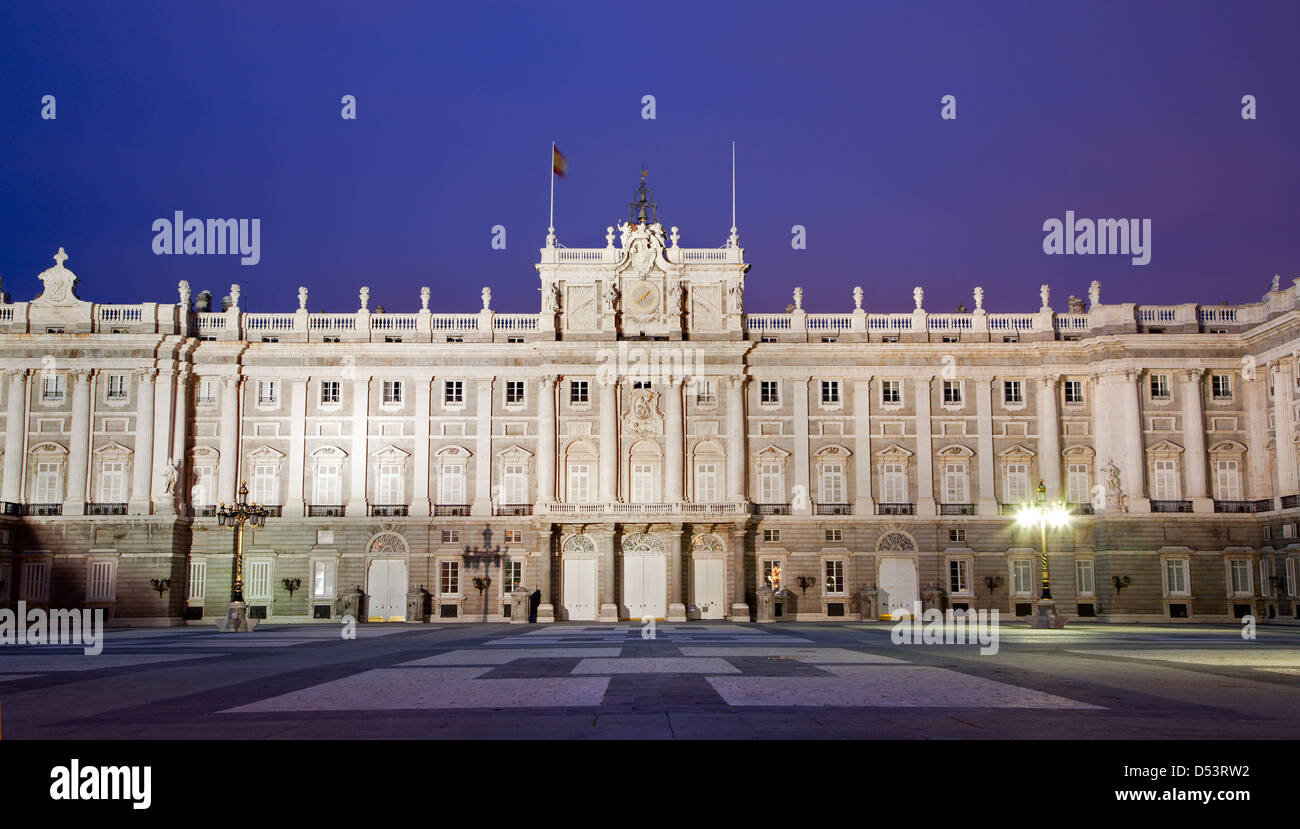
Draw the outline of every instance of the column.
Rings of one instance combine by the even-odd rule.
[[[414,434],[413,483],[412,502],[409,509],[409,515],[425,517],[431,515],[431,505],[429,489],[430,477],[430,425],[433,376],[423,376],[415,378],[414,383],[415,426]]]
[[[666,449],[664,503],[678,503],[683,499],[683,464],[684,460],[683,417],[683,384],[680,377],[675,376],[670,378],[666,384]]]
[[[553,526],[547,522],[538,533],[538,549],[539,563],[538,588],[541,592],[540,602],[538,610],[538,622],[543,620],[543,607],[550,609],[552,614],[554,598],[552,594],[552,562],[554,551]]]
[[[933,490],[934,476],[933,472],[931,422],[931,385],[933,378],[929,376],[923,376],[916,379],[915,385],[917,484],[917,515],[932,516],[937,513]]]
[[[617,493],[618,449],[617,424],[617,380],[599,379],[600,394],[599,437],[599,501],[606,504],[615,502]]]
[[[1150,512],[1149,495],[1146,488],[1146,462],[1140,399],[1140,390],[1143,380],[1142,371],[1130,369],[1123,372],[1118,379],[1124,384],[1124,391],[1120,397],[1123,404],[1123,416],[1118,418],[1111,415],[1112,441],[1116,437],[1114,433],[1116,425],[1123,431],[1118,445],[1125,447],[1124,458],[1126,469],[1124,488],[1128,498],[1129,512]]]
[[[1274,406],[1276,461],[1278,480],[1278,496],[1285,497],[1300,492],[1297,482],[1297,464],[1295,448],[1295,423],[1293,410],[1294,364],[1290,357],[1275,362],[1276,373],[1273,378],[1274,388]]]
[[[163,503],[179,514],[184,514],[184,508],[188,501],[188,488],[185,483],[187,479],[187,447],[189,390],[192,373],[189,365],[183,365],[175,372],[175,381],[171,457],[175,464],[169,472]]]
[[[728,379],[727,420],[727,482],[728,500],[734,503],[745,501],[747,497],[746,474],[747,461],[746,447],[745,386],[747,379],[743,374]]]
[[[368,417],[371,377],[367,375],[353,380],[350,399],[352,405],[351,426],[351,435],[350,480],[348,501],[346,505],[346,514],[353,516],[363,516],[367,515],[368,495]]]
[[[854,381],[853,399],[855,446],[855,499],[853,511],[856,515],[869,516],[874,514],[874,507],[870,472],[872,456],[871,452],[870,425],[871,381],[869,377]]]
[[[138,378],[137,407],[135,429],[135,447],[133,455],[132,488],[128,511],[132,515],[146,515],[150,513],[150,491],[153,451],[154,431],[155,379],[157,373],[154,368],[135,370]]]
[[[1037,403],[1037,416],[1039,435],[1038,448],[1039,456],[1039,472],[1046,487],[1046,494],[1049,501],[1060,499],[1062,480],[1060,437],[1058,411],[1058,378],[1055,374],[1040,378]]]
[[[541,504],[553,502],[555,498],[556,466],[556,439],[557,433],[556,410],[556,395],[557,376],[547,375],[540,378],[538,395],[537,484],[537,501]]]
[[[167,488],[173,467],[171,432],[173,424],[173,398],[175,390],[175,370],[164,369],[159,371],[154,387],[153,421],[154,425],[153,450],[150,468],[150,501],[159,511],[172,512],[171,501]]]
[[[21,497],[21,480],[23,464],[23,440],[25,431],[28,371],[24,369],[5,371],[7,395],[6,407],[6,424],[4,446],[3,482],[0,486],[0,500],[9,503],[19,504]]]
[[[727,538],[730,555],[729,564],[731,575],[727,588],[731,601],[728,619],[735,622],[750,622],[750,610],[747,600],[749,585],[746,578],[746,556],[745,540],[746,534],[744,524],[732,524]]]
[[[994,447],[991,399],[991,386],[997,382],[993,377],[975,377],[974,384],[976,398],[977,426],[978,503],[976,512],[982,516],[991,516],[999,514],[995,486],[995,471],[996,459]]]
[[[91,393],[90,389],[91,371],[84,369],[74,369],[68,373],[73,381],[72,417],[67,477],[67,487],[63,509],[63,515],[84,515],[87,489],[87,474],[91,437],[91,419],[90,415]],[[152,402],[151,394],[147,399]],[[151,438],[151,426],[148,433]]]
[[[619,612],[615,590],[615,565],[614,536],[615,528],[613,524],[604,526],[595,534],[600,558],[599,562],[600,602],[597,622],[618,622]]]
[[[217,502],[229,504],[236,502],[237,478],[239,465],[240,387],[243,378],[236,375],[221,378],[222,385],[220,407],[219,457]]]
[[[808,415],[809,411],[809,377],[797,377],[791,381],[791,392],[794,404],[794,427],[795,431],[794,452],[794,487],[791,500],[791,513],[797,515],[812,515],[812,491],[810,487],[809,474],[810,463]]]
[[[682,538],[683,529],[681,524],[670,524],[665,540],[668,559],[668,596],[667,621],[686,621],[685,604],[683,600],[683,561]]]
[[[305,422],[309,377],[288,379],[290,412],[287,495],[282,514],[286,517],[303,517],[305,513],[304,488],[305,466]]]
[[[1103,375],[1094,374],[1090,378],[1090,401],[1092,418],[1091,429],[1093,438],[1094,458],[1094,467],[1092,476],[1093,486],[1107,486],[1107,466],[1111,461],[1112,455],[1107,408],[1109,402],[1107,396],[1108,388]],[[1107,492],[1107,509],[1114,508],[1112,493]]]
[[[1252,372],[1253,376],[1241,375],[1245,401],[1248,451],[1245,458],[1244,485],[1248,500],[1274,499],[1275,493],[1268,456],[1267,394],[1266,389],[1267,372]]]
[[[490,516],[492,512],[492,422],[493,400],[493,379],[486,378],[477,380],[476,423],[475,493],[471,506],[471,516]]]
[[[1203,409],[1202,368],[1189,368],[1184,371],[1185,382],[1182,395],[1185,445],[1184,454],[1188,487],[1188,496],[1192,503],[1194,512],[1214,512],[1214,504],[1207,491],[1207,461]]]

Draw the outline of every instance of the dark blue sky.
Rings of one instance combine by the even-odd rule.
[[[909,310],[913,285],[924,285],[928,310],[950,311],[982,283],[990,310],[1036,310],[1038,284],[1051,283],[1056,307],[1100,278],[1105,302],[1257,301],[1274,273],[1299,276],[1300,4],[1287,2],[896,3],[407,3],[9,3],[0,12],[0,268],[6,290],[22,301],[40,293],[36,275],[63,244],[86,300],[174,302],[179,278],[220,295],[239,280],[250,311],[293,310],[298,284],[309,286],[311,310],[354,310],[362,283],[390,311],[418,309],[418,286],[432,285],[434,311],[476,311],[480,286],[491,285],[499,311],[537,310],[535,261],[546,231],[549,146],[553,138],[569,158],[570,174],[556,185],[556,227],[562,244],[603,247],[603,228],[624,215],[644,159],[666,224],[680,225],[683,246],[719,247],[729,227],[729,141],[737,139],[740,236],[750,262],[747,310],[783,311],[794,285],[803,285],[809,310],[849,310],[851,286],[864,285],[868,310]],[[1070,209],[1089,217],[1141,217],[1153,220],[1152,262],[1135,268],[1126,256],[1045,256],[1041,223]],[[154,256],[151,223],[179,208],[188,216],[261,218],[261,264],[246,268],[231,256]],[[940,97],[957,95],[958,120],[940,120]],[[1257,96],[1258,120],[1240,118],[1242,94]],[[342,95],[357,96],[358,120],[340,119]],[[790,249],[793,224],[807,227],[808,250]],[[657,96],[657,120],[640,119],[643,94]],[[57,97],[57,121],[40,119],[45,94]],[[507,227],[507,250],[491,249],[491,227]]]

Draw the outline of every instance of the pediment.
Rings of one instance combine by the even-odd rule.
[[[790,453],[774,444],[770,444],[755,455],[760,456],[774,456],[782,458],[786,458],[790,457]]]
[[[133,450],[126,446],[117,442],[110,442],[93,450],[93,454],[132,454]]]
[[[1163,440],[1147,448],[1148,453],[1180,454],[1184,451],[1183,447],[1168,440]]]
[[[1016,444],[998,453],[1001,457],[1032,457],[1037,454],[1031,449],[1021,444]]]
[[[526,449],[516,444],[509,447],[497,453],[498,458],[509,459],[513,458],[524,459],[532,457],[533,453]]]
[[[913,452],[897,444],[892,444],[876,453],[877,457],[885,457],[904,458],[914,456]]]

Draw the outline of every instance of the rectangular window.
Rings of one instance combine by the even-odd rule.
[[[1177,461],[1172,459],[1158,459],[1153,462],[1153,472],[1152,495],[1154,500],[1171,501],[1179,500],[1180,489],[1178,475]]]
[[[440,563],[440,591],[442,595],[446,596],[459,595],[459,566],[458,562],[452,561],[445,561]]]
[[[504,531],[504,540],[506,544],[515,543],[522,543],[522,531],[518,530],[512,530],[508,529]]]
[[[189,573],[188,598],[191,602],[204,601],[206,592],[206,561],[195,560],[190,563]]]
[[[321,505],[341,505],[340,482],[340,464],[335,461],[321,461],[318,465],[313,497],[315,503]]]
[[[1016,504],[1027,503],[1029,499],[1029,483],[1028,468],[1026,464],[1018,463],[1008,463],[1005,468],[1004,483],[1004,494],[1003,503],[1010,504]]]
[[[584,404],[589,402],[589,381],[583,380],[570,381],[570,403],[577,403]]]
[[[1018,380],[1006,380],[1004,383],[1004,404],[1019,404],[1024,402],[1023,393],[1022,381]]]
[[[839,463],[827,463],[822,466],[821,483],[821,495],[823,503],[832,504],[845,503],[844,482],[844,474],[843,465]]]
[[[881,466],[882,488],[882,503],[908,503],[906,469],[902,463],[886,463]]]
[[[1024,596],[1033,595],[1033,571],[1032,562],[1023,559],[1012,561],[1013,591],[1016,595]]]
[[[459,539],[459,530],[452,530],[444,529],[442,532],[442,543],[446,544],[453,543],[458,543]]]
[[[829,529],[825,530],[825,541],[830,542],[839,543],[843,542],[842,529]]]
[[[964,543],[966,540],[966,530],[962,528],[949,529],[949,536],[950,542]]]
[[[885,404],[896,404],[901,403],[901,394],[900,381],[896,380],[883,380],[881,387],[881,402]]]
[[[327,598],[334,596],[334,563],[325,561],[316,561],[313,568],[313,598]]]
[[[378,486],[379,505],[400,505],[404,503],[403,492],[403,483],[402,468],[400,464],[390,463],[380,464]]]
[[[247,569],[247,589],[249,601],[268,601],[272,598],[271,587],[271,560],[254,560],[249,562]]]
[[[279,503],[278,499],[276,466],[272,464],[255,464],[254,469],[254,481],[251,495],[253,503],[264,505],[275,505]]]
[[[516,587],[522,583],[524,561],[514,559],[507,559],[503,564],[502,576],[503,580],[503,589],[506,594],[512,593]]]
[[[463,389],[463,381],[455,380],[449,380],[444,382],[444,404],[461,404],[464,402]]]
[[[20,598],[29,602],[44,602],[48,600],[49,577],[49,566],[47,562],[30,562],[23,563],[23,580]]]
[[[780,530],[776,529],[764,529],[764,542],[769,543],[780,542]]]
[[[107,397],[108,400],[125,400],[127,397],[126,382],[126,375],[114,374],[108,376]]]
[[[65,392],[64,379],[63,375],[50,372],[43,373],[42,386],[42,400],[51,402],[62,401],[65,396]]]
[[[962,504],[969,503],[968,473],[966,464],[949,463],[944,465],[944,503],[953,504]]]
[[[1067,465],[1067,502],[1081,504],[1087,503],[1091,500],[1090,495],[1090,470],[1088,464],[1072,463]]]
[[[1078,595],[1092,596],[1095,592],[1095,581],[1094,562],[1090,559],[1080,559],[1075,562],[1076,578],[1076,587]]]
[[[951,594],[966,594],[970,592],[969,574],[970,562],[966,559],[955,559],[949,561],[949,589]]]
[[[88,567],[86,597],[86,602],[108,602],[113,601],[115,594],[115,563],[110,560],[92,560]]]
[[[697,405],[712,405],[716,404],[716,383],[712,380],[699,380],[697,383],[696,401]]]
[[[567,494],[569,503],[584,504],[591,503],[592,494],[591,487],[591,468],[589,463],[570,463],[569,468]]]
[[[1297,595],[1297,559],[1288,557],[1285,561],[1286,583],[1287,595],[1293,597]]]
[[[465,468],[463,464],[446,463],[441,467],[439,494],[440,503],[446,505],[461,505],[465,503]]]
[[[841,594],[845,592],[844,560],[827,560],[825,563],[825,588],[827,593],[832,594]]]
[[[519,405],[525,403],[525,386],[524,381],[518,380],[507,380],[505,386],[505,401],[507,405]]]
[[[503,467],[503,482],[502,493],[505,499],[504,503],[509,504],[520,505],[529,503],[527,488],[527,479],[525,471],[525,465],[521,463],[505,463]]]
[[[821,401],[823,405],[840,404],[840,386],[838,381],[821,381]]]
[[[338,404],[341,400],[341,390],[339,381],[321,381],[320,404],[325,405]]]
[[[780,401],[779,386],[779,381],[771,381],[765,380],[760,382],[760,402],[763,404],[778,404]]]
[[[697,503],[708,504],[717,502],[717,465],[713,463],[701,463],[696,464],[695,477],[695,499]]]
[[[785,502],[785,490],[783,476],[783,465],[779,462],[762,462],[760,470],[760,491],[762,503],[775,504]]]
[[[1149,378],[1150,392],[1151,399],[1156,400],[1167,400],[1170,396],[1170,390],[1169,375],[1165,374],[1151,374]]]
[[[126,490],[125,461],[105,461],[102,465],[98,502],[102,504],[114,504],[126,502]]]
[[[631,471],[631,498],[633,503],[654,503],[654,466],[650,464],[633,464]]]
[[[1166,586],[1168,594],[1176,596],[1188,594],[1188,559],[1165,559]]]
[[[62,501],[61,492],[62,477],[60,464],[56,462],[40,462],[36,464],[37,469],[35,480],[35,503],[47,504],[58,503]]]
[[[403,383],[399,380],[385,380],[383,383],[383,404],[401,404],[403,399]]]
[[[273,405],[278,403],[279,381],[273,380],[257,380],[257,402],[262,405]]]
[[[958,380],[945,380],[943,383],[943,402],[947,404],[960,404],[962,401],[962,383]]]
[[[774,590],[779,590],[782,585],[782,581],[781,564],[779,560],[763,560],[763,581],[764,585],[770,587]]]
[[[1229,399],[1232,397],[1232,388],[1231,375],[1225,374],[1211,374],[1211,385],[1213,398],[1218,400]]]
[[[1081,404],[1084,402],[1083,397],[1083,384],[1081,380],[1066,380],[1064,383],[1064,395],[1066,404]]]
[[[1272,563],[1269,559],[1259,559],[1259,595],[1266,597],[1272,597],[1274,592],[1272,577]]]
[[[199,405],[212,405],[216,403],[217,380],[212,378],[206,378],[199,381],[197,397],[197,401]]]
[[[1235,459],[1221,459],[1216,461],[1216,496],[1219,501],[1235,501],[1240,500],[1240,481],[1238,463]]]
[[[1250,569],[1248,559],[1231,559],[1229,564],[1232,593],[1240,595],[1247,595],[1251,593]]]

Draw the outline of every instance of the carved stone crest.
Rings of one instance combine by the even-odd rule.
[[[44,285],[43,293],[30,304],[37,306],[72,306],[86,304],[76,294],[76,288],[79,278],[72,272],[63,266],[68,257],[61,246],[53,258],[57,264],[37,275]]]
[[[639,389],[633,391],[629,406],[629,411],[624,418],[624,428],[631,433],[648,434],[662,434],[663,416],[658,405],[658,396],[654,391],[647,389]]]

